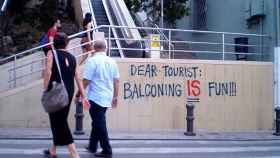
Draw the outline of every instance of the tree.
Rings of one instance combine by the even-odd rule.
[[[187,6],[187,1],[190,1],[188,0],[163,0],[164,2],[163,10],[164,12],[164,21],[165,21],[169,24],[173,25],[173,27],[176,23],[176,20],[189,15],[189,9]],[[160,19],[161,11],[161,0],[125,0],[125,2],[130,11],[135,12],[137,12],[141,10],[141,9],[145,11],[148,15],[148,16],[152,17],[153,21],[158,23]]]
[[[141,0],[124,0],[127,6],[130,11],[134,12],[134,13],[139,11],[141,7]]]

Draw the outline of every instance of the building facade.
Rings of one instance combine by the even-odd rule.
[[[279,39],[279,23],[277,27],[277,16],[279,19],[279,0],[205,0],[190,0],[187,2],[190,9],[190,15],[178,21],[176,27],[182,29],[187,29],[202,30],[222,32],[235,32],[247,34],[259,34],[265,36],[253,36],[237,34],[238,35],[227,35],[223,38],[225,43],[234,44],[248,45],[248,48],[236,45],[226,45],[224,49],[227,52],[238,52],[247,53],[246,58],[251,60],[272,61],[273,57],[274,47],[276,47]],[[198,42],[223,43],[222,35],[218,34],[196,33],[197,34],[192,33],[190,34],[176,34],[175,38],[182,40],[189,40]],[[220,45],[208,45],[208,46],[189,44],[190,50],[207,50],[218,51],[222,49]],[[221,59],[221,54],[212,54],[210,53],[202,54],[197,53],[196,56],[208,59]],[[236,55],[228,53],[224,58],[232,60],[239,58]]]

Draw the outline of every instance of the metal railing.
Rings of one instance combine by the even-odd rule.
[[[168,39],[171,39],[171,37],[168,38],[160,29],[160,27],[156,24],[153,25],[157,28],[159,29],[157,30],[156,30],[160,35],[161,36],[161,40],[168,41],[167,47],[168,45],[168,50],[171,50],[167,53],[169,53],[169,58],[171,58],[171,53],[172,54],[174,55],[174,48],[175,50],[174,46],[175,48],[174,44],[171,44],[171,41]],[[166,44],[167,43],[163,42],[160,44],[164,47]],[[173,56],[172,56],[173,59],[175,57]]]
[[[110,24],[114,23],[113,22],[113,20],[111,16],[112,14],[111,10],[109,9],[109,5],[107,1],[108,0],[102,0],[103,5],[106,13],[106,15]],[[110,27],[108,27],[108,35],[110,39],[111,37],[111,33],[113,33],[114,37],[118,37],[118,35],[115,29]],[[121,44],[119,40],[115,40],[115,41],[117,45],[117,47],[121,47]],[[108,43],[108,48],[110,51],[111,45],[111,40],[109,40]],[[119,50],[120,56],[123,57],[124,57],[124,54],[122,50]],[[111,53],[109,50],[108,54],[111,55]]]
[[[1,5],[1,10],[0,11],[3,12],[5,11],[8,1],[9,0],[4,0],[2,7]]]
[[[214,56],[216,60],[237,60],[233,57],[237,55],[244,55],[248,56],[248,60],[261,60],[265,55],[271,53],[272,48],[269,44],[258,43],[258,38],[267,39],[262,41],[269,41],[269,36],[265,35],[252,34],[234,33],[225,32],[203,31],[192,30],[174,29],[143,27],[114,26],[106,25],[102,25],[90,30],[80,32],[68,37],[71,39],[75,38],[84,33],[102,28],[115,29],[127,29],[150,30],[150,32],[160,31],[161,32],[168,32],[168,38],[167,36],[162,39],[153,41],[164,42],[168,42],[169,47],[155,50],[150,47],[143,48],[127,47],[112,47],[110,44],[112,40],[127,41],[136,41],[140,42],[151,43],[151,39],[116,38],[113,38],[109,35],[106,39],[108,42],[108,53],[110,56],[112,50],[130,51],[130,53],[147,52],[154,52],[156,51],[162,54],[168,54],[168,56],[161,56],[169,59],[187,56],[194,53],[196,59],[205,59],[204,56]],[[1,73],[7,73],[9,77],[5,83],[5,84],[9,85],[6,89],[0,86],[0,92],[7,89],[16,87],[25,84],[42,77],[42,71],[44,68],[44,61],[45,57],[43,56],[32,59],[25,60],[20,58],[27,54],[36,54],[43,47],[52,43],[48,43],[48,44],[30,49],[1,60],[0,61],[6,60],[10,61],[4,65],[1,65]],[[235,37],[247,37],[250,39],[248,44],[237,44],[233,42]],[[177,40],[172,40],[176,34],[185,35],[186,33],[186,37],[190,37],[190,40],[181,41]],[[68,49],[69,52],[76,52],[82,46],[80,43]],[[245,47],[250,51],[246,52],[236,52],[234,48],[237,47]],[[176,45],[187,45],[191,47],[187,49],[182,49]],[[32,78],[33,74],[37,74],[36,78]],[[265,51],[268,53],[265,54],[261,51]],[[170,47],[174,44],[174,48]],[[82,44],[85,45],[91,42]]]
[[[258,38],[267,39],[266,41],[270,41],[269,35],[250,34],[225,32],[205,31],[192,30],[174,29],[159,28],[145,27],[139,27],[117,26],[101,26],[104,27],[112,27],[116,29],[124,29],[122,28],[131,29],[145,30],[158,31],[163,31],[168,33],[168,39],[160,40],[154,40],[160,42],[168,42],[170,46],[169,48],[160,50],[162,52],[168,52],[168,58],[172,58],[171,53],[172,51],[177,52],[187,53],[204,54],[218,54],[222,56],[215,60],[236,60],[232,58],[225,58],[229,55],[235,55],[258,56],[263,56],[263,51],[271,51],[271,46],[269,42],[266,44],[260,43],[256,43],[259,41]],[[193,37],[199,34],[198,36],[205,40],[206,38],[206,41],[200,40],[196,41],[192,40],[186,41],[188,40],[182,41],[173,40],[173,34],[177,34],[192,34]],[[205,50],[198,47],[193,46],[192,49],[179,49],[174,46],[174,51],[171,46],[176,44],[184,44],[206,46]],[[233,42],[236,37],[246,37],[255,38],[250,41],[251,44],[237,44]],[[252,52],[237,52],[234,50],[236,46],[243,47],[247,47]],[[127,50],[140,50],[153,51],[155,50],[144,48],[146,49],[122,48],[114,48],[114,50],[118,49]],[[137,39],[117,38],[109,38],[109,41],[113,39],[122,41],[123,40],[135,40]],[[210,39],[207,39],[207,36],[213,36],[214,34],[217,38],[212,38],[212,42]],[[147,39],[141,39],[137,41],[151,42],[151,40]],[[259,60],[261,59],[251,58],[250,60]],[[215,46],[219,49],[210,49]],[[113,49],[109,49],[109,51],[111,50]],[[198,57],[197,59],[199,59],[199,55]]]

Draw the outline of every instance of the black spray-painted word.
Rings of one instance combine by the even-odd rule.
[[[215,95],[218,96],[236,96],[237,94],[237,86],[236,82],[210,82],[208,83],[209,91],[209,96],[211,97]]]
[[[196,79],[199,76],[201,76],[201,70],[197,67],[175,67],[168,65],[163,65],[165,66],[162,66],[163,71],[164,69],[164,76],[167,77],[183,77]]]
[[[128,99],[137,99],[145,97],[151,97],[156,98],[154,97],[169,96],[175,96],[180,97],[182,94],[182,86],[179,84],[172,83],[168,84],[162,84],[164,83],[158,84],[139,84],[127,82],[126,81],[123,85],[123,95],[125,100]]]
[[[154,64],[145,64],[137,65],[131,64],[129,67],[129,72],[130,76],[142,76],[152,78],[150,77],[155,77],[157,76],[159,72],[163,72],[163,77],[182,77],[195,79],[202,76],[202,73],[199,67],[191,67],[175,66],[165,65],[160,68],[159,68]]]
[[[131,66],[130,64],[130,71],[129,69],[130,73],[129,72],[130,76],[138,76],[153,77],[157,76],[157,69],[156,65],[150,64],[140,65],[136,65],[132,64]]]

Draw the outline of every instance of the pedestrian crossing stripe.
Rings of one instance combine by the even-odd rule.
[[[191,145],[197,144],[198,145],[225,145],[223,144],[230,145],[268,145],[268,146],[273,143],[275,144],[279,144],[280,146],[280,140],[266,141],[208,141],[196,140],[192,141],[186,140],[113,140],[109,142],[112,145],[154,145],[158,145],[171,144],[178,145],[182,144]],[[0,140],[0,145],[12,144],[15,145],[50,145],[52,142],[52,140]],[[77,140],[79,141],[75,141],[75,143],[79,144],[86,145],[88,144],[89,140]]]
[[[277,146],[260,146],[256,147],[195,147],[178,147],[174,148],[166,147],[156,147],[158,148],[150,147],[142,147],[128,148],[130,147],[122,148],[124,147],[118,148],[113,148],[113,153],[116,154],[178,154],[199,153],[224,153],[229,152],[233,153],[238,152],[268,152],[279,151],[280,153],[280,148]],[[23,149],[5,148],[1,148],[0,150],[0,154],[15,155],[19,154],[22,155],[41,155],[43,150],[44,149]],[[86,150],[82,148],[78,148],[78,150],[79,154],[83,155],[87,155],[91,154],[86,151]],[[66,149],[58,149],[57,152],[59,154],[68,154],[68,150]]]

